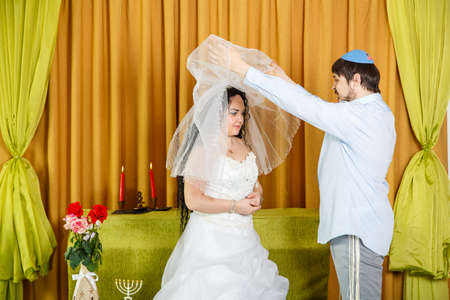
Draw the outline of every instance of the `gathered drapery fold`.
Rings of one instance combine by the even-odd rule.
[[[447,172],[433,150],[439,136],[450,97],[450,3],[446,1],[419,1],[389,0],[387,4],[389,21],[394,43],[405,100],[412,129],[422,148],[411,159],[404,173],[396,198],[394,210],[395,214],[394,234],[390,252],[390,270],[406,272],[404,284],[404,299],[424,299],[420,297],[426,295],[428,299],[443,299],[444,294],[448,299],[448,286],[450,231],[450,187]]]
[[[5,144],[12,158],[4,163],[0,172],[0,299],[22,299],[22,281],[26,279],[32,281],[48,273],[50,259],[57,242],[53,231],[47,218],[42,201],[38,176],[29,161],[22,157],[33,137],[40,121],[46,101],[50,69],[56,40],[60,0],[11,1],[7,0],[0,2],[0,129]]]

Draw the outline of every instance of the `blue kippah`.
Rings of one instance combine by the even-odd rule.
[[[356,49],[357,50],[353,50],[343,55],[341,58],[344,60],[357,63],[370,64],[374,64],[374,62],[373,60],[365,51]]]

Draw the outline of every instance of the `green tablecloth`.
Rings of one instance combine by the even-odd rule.
[[[152,299],[160,287],[162,276],[166,262],[179,237],[179,214],[177,210],[172,210],[167,212],[154,212],[138,215],[110,215],[101,228],[100,235],[103,246],[103,263],[97,272],[99,279],[97,283],[101,299],[124,299],[115,287],[115,279],[143,279],[143,286],[139,293],[133,296],[134,300],[145,299]],[[286,208],[284,209],[264,209],[257,212],[254,216],[254,224],[264,247],[269,250],[269,258],[275,262],[278,266],[280,274],[288,278],[290,282],[288,299],[327,299],[327,284],[329,268],[329,249],[327,245],[321,245],[317,243],[318,209]],[[72,296],[75,281],[71,281],[72,269],[68,266],[69,276],[69,296]]]

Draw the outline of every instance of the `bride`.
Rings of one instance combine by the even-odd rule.
[[[153,299],[199,299],[241,300],[285,299],[288,292],[289,280],[279,275],[277,265],[268,258],[268,252],[261,244],[260,239],[253,226],[252,214],[261,208],[263,190],[258,181],[258,174],[266,174],[283,161],[290,149],[292,138],[299,126],[298,120],[282,111],[247,87],[231,74],[208,61],[207,51],[209,42],[218,37],[210,36],[188,58],[188,68],[197,80],[194,90],[194,105],[177,128],[169,148],[167,166],[179,180],[179,198],[181,210],[181,227],[183,232],[168,261],[163,274],[161,289]],[[248,62],[263,69],[270,66],[270,60],[261,52],[253,61],[250,57]],[[256,56],[254,51],[232,45],[244,54],[253,51],[249,57]]]

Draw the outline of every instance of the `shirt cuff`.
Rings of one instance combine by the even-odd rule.
[[[244,84],[250,85],[254,84],[258,82],[258,77],[262,74],[263,74],[262,72],[252,67],[248,67],[250,68],[248,69],[244,79]]]

